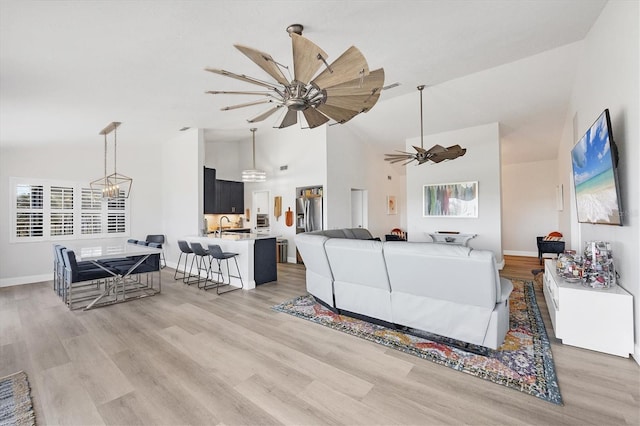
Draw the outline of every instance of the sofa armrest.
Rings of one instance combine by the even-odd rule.
[[[500,278],[500,287],[501,287],[499,303],[505,302],[509,297],[513,289],[513,285],[511,281],[507,279],[503,278]]]

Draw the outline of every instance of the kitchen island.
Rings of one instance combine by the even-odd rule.
[[[207,236],[188,236],[183,239],[189,243],[198,241],[206,250],[210,244],[218,244],[224,252],[238,253],[237,259],[240,274],[244,283],[244,289],[253,289],[258,285],[277,280],[276,249],[276,236],[262,234],[223,232],[221,236],[212,233]],[[231,277],[231,285],[241,287],[240,279]],[[222,266],[225,278],[229,275],[226,266],[226,262],[222,262]],[[236,275],[234,263],[230,258],[231,275]]]

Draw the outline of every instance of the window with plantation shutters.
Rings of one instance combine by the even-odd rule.
[[[44,187],[40,185],[19,184],[15,186],[15,214],[15,232],[14,236],[17,238],[23,238],[44,237]]]
[[[50,232],[51,236],[74,235],[74,187],[50,186]]]
[[[127,236],[129,227],[129,208],[127,199],[123,199],[104,201],[100,190],[93,190],[87,187],[87,183],[57,182],[39,179],[19,178],[10,178],[11,191],[13,195],[11,213],[12,229],[10,242],[21,242],[55,240],[66,240],[80,238],[95,238]]]
[[[93,190],[90,188],[81,188],[81,204],[80,231],[82,235],[97,235],[102,233],[102,209],[101,190]]]
[[[116,233],[125,233],[126,229],[125,217],[125,213],[126,199],[117,199],[115,200],[109,200],[107,203],[107,233],[111,234]],[[120,193],[124,195],[122,190]]]

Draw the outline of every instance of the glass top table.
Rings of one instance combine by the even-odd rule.
[[[433,242],[438,243],[444,243],[449,244],[460,245],[468,247],[469,241],[477,236],[477,234],[448,233],[440,232],[434,233],[427,233],[432,238]]]
[[[85,243],[80,243],[68,246],[68,249],[73,250],[77,261],[89,261],[99,268],[112,275],[112,280],[105,286],[105,290],[101,293],[83,309],[88,310],[96,307],[125,302],[155,295],[161,293],[161,274],[158,262],[158,288],[154,286],[153,277],[145,283],[134,277],[136,269],[152,255],[158,255],[163,251],[158,248],[124,242],[104,241]],[[118,272],[99,261],[127,258],[132,260],[127,270]]]

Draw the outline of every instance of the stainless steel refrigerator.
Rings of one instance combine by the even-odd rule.
[[[299,188],[297,192],[298,196],[296,204],[296,233],[306,232],[310,232],[323,229],[323,210],[322,187],[314,187],[312,188]]]

